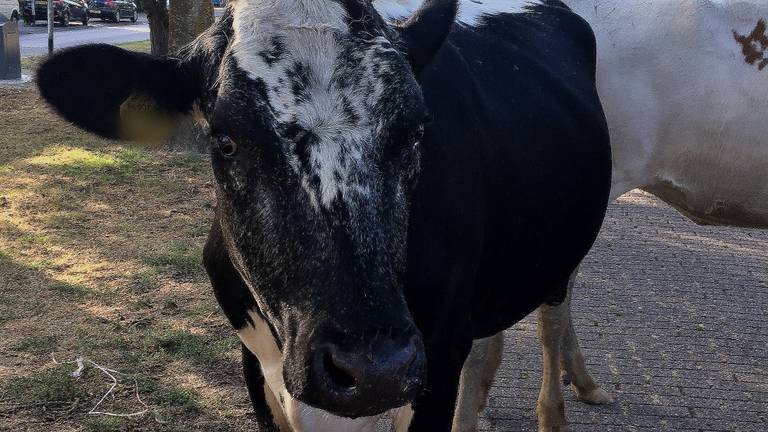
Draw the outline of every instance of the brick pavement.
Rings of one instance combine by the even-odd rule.
[[[574,320],[592,375],[618,399],[614,405],[595,407],[578,403],[570,390],[566,389],[566,410],[572,432],[603,431],[711,431],[768,432],[768,231],[697,226],[648,194],[633,192],[612,205],[597,243],[583,265],[574,294]],[[540,349],[532,316],[507,331],[505,356],[489,404],[480,421],[482,431],[536,431],[535,405],[541,376]]]

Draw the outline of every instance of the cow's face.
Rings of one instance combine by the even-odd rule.
[[[242,339],[256,354],[264,343],[276,346],[280,359],[261,358],[263,368],[278,368],[283,376],[267,380],[277,394],[283,385],[291,397],[336,414],[353,417],[375,414],[407,403],[419,393],[425,374],[424,348],[402,294],[410,197],[419,173],[419,147],[427,114],[414,71],[426,65],[442,43],[455,14],[455,2],[438,0],[411,19],[411,25],[395,28],[384,23],[367,0],[237,0],[211,30],[182,52],[181,59],[158,59],[101,46],[74,49],[55,56],[44,65],[37,76],[44,97],[72,122],[106,136],[141,135],[143,121],[125,121],[138,106],[152,105],[151,112],[168,119],[195,106],[201,123],[210,131],[212,164],[217,186],[218,220],[229,257],[248,287],[255,303],[248,326],[266,325],[269,331],[239,328]],[[58,83],[76,75],[104,93],[73,100]],[[81,62],[87,58],[119,68],[122,80],[97,69],[98,75]],[[257,334],[270,336],[270,341],[252,340]]]
[[[348,415],[370,414],[405,403],[419,390],[424,368],[423,349],[402,296],[410,192],[418,177],[420,139],[426,114],[419,88],[406,58],[393,46],[388,29],[371,15],[354,30],[348,10],[339,3],[323,1],[323,8],[300,7],[298,1],[234,3],[232,40],[222,61],[217,92],[205,114],[214,143],[212,152],[221,226],[230,257],[257,300],[259,311],[273,328],[283,350],[285,383],[290,393],[308,403]]]

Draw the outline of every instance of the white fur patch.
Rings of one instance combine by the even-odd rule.
[[[369,116],[369,105],[383,95],[386,89],[374,84],[372,94],[367,94],[359,88],[340,88],[334,81],[340,55],[344,47],[339,45],[339,39],[348,34],[347,13],[339,3],[325,0],[240,0],[234,4],[232,52],[238,64],[252,79],[263,81],[277,125],[295,123],[318,139],[319,144],[312,146],[309,156],[310,172],[300,172],[300,163],[294,148],[287,149],[287,155],[296,172],[303,175],[301,182],[314,207],[329,207],[337,197],[351,202],[350,195],[368,196],[368,186],[359,183],[352,173],[361,166],[365,149],[378,127]],[[309,97],[298,103],[286,71],[298,63],[308,72],[308,81],[302,89]],[[391,43],[382,36],[370,41],[364,55],[393,49]],[[275,40],[279,40],[284,49],[284,58],[267,61],[262,54],[273,46]],[[365,77],[376,84],[376,76],[372,70],[376,61],[364,60],[360,66]],[[319,177],[319,193],[310,187],[312,175]],[[347,110],[351,107],[357,117],[353,120]],[[379,64],[380,69],[387,66]]]
[[[261,365],[261,369],[267,385],[274,395],[276,400],[281,401],[284,415],[293,430],[284,432],[373,432],[380,416],[352,419],[336,416],[325,411],[314,408],[302,403],[291,396],[286,389],[283,374],[283,360],[282,355],[266,322],[254,311],[249,311],[249,315],[254,325],[248,324],[237,332],[238,336],[243,343],[258,359]]]
[[[471,26],[475,26],[480,24],[480,19],[484,16],[490,16],[502,13],[518,13],[523,12],[526,5],[538,4],[541,2],[533,0],[460,0],[459,12],[457,20],[462,23]],[[395,20],[401,20],[409,17],[419,9],[424,0],[374,0],[374,6],[384,19]]]

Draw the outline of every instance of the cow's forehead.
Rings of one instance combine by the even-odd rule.
[[[349,14],[341,4],[333,0],[240,0],[233,5],[233,39],[230,52],[239,67],[264,90],[276,130],[299,136],[287,136],[286,154],[315,206],[330,206],[337,197],[348,201],[367,195],[370,185],[362,173],[370,171],[365,165],[366,146],[370,146],[398,106],[383,102],[396,100],[393,95],[404,94],[403,88],[410,80],[397,78],[398,74],[406,73],[405,60],[386,37],[383,29],[370,29],[364,35],[352,34],[349,28]]]

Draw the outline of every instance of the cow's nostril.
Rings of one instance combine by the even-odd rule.
[[[330,352],[326,352],[323,357],[323,365],[328,377],[333,385],[338,389],[344,391],[353,390],[356,385],[356,381],[349,368],[341,362]]]
[[[413,337],[410,342],[409,348],[410,352],[410,356],[406,362],[405,373],[405,378],[409,385],[419,386],[421,382],[425,367],[425,363],[423,355],[423,349],[420,349],[421,343],[417,337]]]

